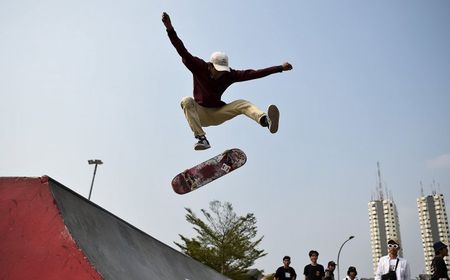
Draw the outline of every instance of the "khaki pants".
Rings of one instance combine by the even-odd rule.
[[[183,110],[190,127],[193,132],[195,137],[203,136],[205,133],[201,127],[216,126],[241,114],[243,114],[257,122],[259,124],[260,119],[266,114],[251,103],[245,100],[237,100],[218,108],[212,108],[204,107],[196,103],[192,97],[184,97],[181,102],[181,106]]]

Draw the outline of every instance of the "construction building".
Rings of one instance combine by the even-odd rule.
[[[386,187],[384,192],[381,177],[380,165],[377,162],[378,172],[378,181],[376,193],[373,195],[371,200],[368,204],[371,243],[373,267],[374,275],[377,268],[380,257],[388,254],[387,245],[388,239],[396,239],[401,245],[400,227],[397,209],[391,194],[389,195]],[[401,247],[399,251],[399,256],[403,256]]]
[[[421,196],[417,200],[420,227],[425,263],[425,274],[432,274],[431,267],[431,263],[435,255],[433,244],[439,240],[448,245],[449,243],[449,228],[448,221],[443,194],[439,194],[433,191],[432,195],[424,196],[422,188]],[[445,258],[447,265],[447,269],[450,270],[450,259],[447,255]]]

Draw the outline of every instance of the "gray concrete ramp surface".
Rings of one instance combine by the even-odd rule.
[[[54,180],[50,180],[50,186],[56,202],[64,218],[65,223],[78,245],[98,272],[106,279],[116,280],[131,279],[143,279],[204,280],[208,279],[215,280],[222,280],[229,279],[212,269],[164,244],[110,213],[63,186]]]

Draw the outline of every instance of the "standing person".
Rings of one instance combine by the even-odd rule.
[[[336,263],[333,261],[329,261],[326,270],[325,268],[325,272],[323,280],[335,280],[334,275],[334,271],[336,267]]]
[[[274,280],[283,280],[287,279],[291,280],[295,280],[297,275],[294,269],[295,268],[290,267],[290,260],[291,260],[289,256],[285,256],[284,258],[283,256],[283,266],[279,267],[276,271],[275,275],[274,276]]]
[[[281,65],[271,67],[257,70],[234,70],[229,67],[228,56],[222,52],[214,52],[208,62],[189,53],[175,31],[168,13],[163,13],[162,17],[162,21],[167,31],[170,40],[178,53],[181,57],[183,62],[193,75],[193,97],[184,97],[181,102],[181,106],[190,127],[198,141],[193,148],[196,150],[204,150],[210,148],[210,144],[202,127],[216,126],[237,116],[243,114],[252,119],[264,127],[267,127],[271,133],[276,133],[278,129],[279,115],[279,109],[274,105],[269,105],[267,114],[251,103],[245,100],[237,100],[226,104],[221,98],[226,89],[233,83],[238,82],[261,78],[272,74],[290,70],[292,69],[292,65],[287,62]]]
[[[390,239],[388,242],[388,255],[381,257],[379,260],[378,266],[375,275],[375,280],[410,280],[411,278],[409,263],[408,264],[407,260],[398,256],[398,251],[400,248],[399,242],[395,239]]]
[[[357,271],[355,267],[351,266],[348,269],[346,278],[343,279],[346,280],[354,280],[358,278],[356,278],[357,274]]]
[[[448,246],[439,240],[438,242],[434,243],[433,246],[435,252],[435,256],[433,260],[431,265],[432,277],[431,279],[434,280],[445,279],[449,279],[448,273],[447,266],[444,259],[448,254]]]
[[[323,265],[317,263],[318,258],[319,254],[317,251],[313,250],[312,249],[309,253],[309,258],[310,256],[311,263],[305,266],[304,268],[304,272],[305,280],[322,280],[325,274]]]

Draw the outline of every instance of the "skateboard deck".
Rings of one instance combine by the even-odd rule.
[[[173,178],[171,184],[174,191],[179,194],[185,194],[197,189],[223,176],[244,165],[247,159],[246,155],[242,150],[235,148],[227,150],[220,154],[195,166],[180,173]]]

